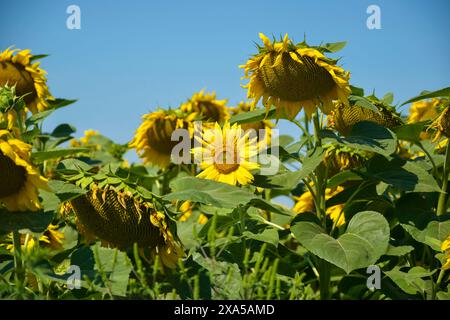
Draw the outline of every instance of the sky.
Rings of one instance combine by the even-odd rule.
[[[312,1],[295,0],[199,1],[143,1],[70,0],[8,1],[0,0],[0,51],[12,45],[22,49],[30,48],[34,54],[50,54],[40,64],[48,73],[48,84],[53,95],[60,98],[78,99],[77,103],[56,112],[46,121],[45,128],[50,131],[60,123],[70,123],[77,128],[77,137],[83,135],[83,131],[92,128],[120,143],[125,143],[131,139],[141,120],[141,116],[158,108],[177,107],[194,93],[202,89],[216,92],[219,99],[229,99],[229,105],[234,105],[246,98],[246,91],[240,86],[247,82],[241,79],[244,71],[237,66],[244,64],[250,55],[256,53],[255,42],[260,43],[258,32],[278,36],[286,33],[298,43],[306,36],[307,42],[314,45],[327,42],[348,41],[347,46],[334,57],[341,57],[340,64],[351,73],[351,84],[381,96],[388,92],[394,92],[396,103],[400,103],[425,90],[435,90],[450,85],[449,40],[450,21],[448,17],[450,1],[382,0]],[[69,15],[66,11],[69,5],[78,5],[81,11],[81,30],[70,30],[65,25]],[[366,25],[368,5],[378,5],[381,11],[381,29],[369,30]],[[282,120],[279,124],[281,134],[297,135],[298,130],[292,125]],[[130,154],[130,160],[137,160],[136,155]]]

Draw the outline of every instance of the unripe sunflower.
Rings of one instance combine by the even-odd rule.
[[[350,106],[337,102],[329,118],[330,126],[344,136],[349,134],[354,125],[362,121],[368,121],[376,123],[390,129],[398,126],[402,124],[400,116],[391,108],[378,103],[373,104],[378,108],[378,112],[369,109],[354,105]]]
[[[75,214],[79,223],[88,234],[94,235],[103,241],[115,247],[122,249],[131,248],[135,242],[141,248],[149,248],[153,253],[160,256],[163,264],[171,268],[175,267],[177,261],[183,254],[181,246],[175,239],[169,227],[164,213],[157,211],[151,203],[135,198],[131,193],[127,192],[116,191],[113,187],[107,185],[100,189],[95,183],[87,193],[70,201],[70,206]]]

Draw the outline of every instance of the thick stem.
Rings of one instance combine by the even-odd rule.
[[[436,212],[438,216],[445,214],[447,209],[446,201],[447,197],[447,191],[449,174],[450,160],[450,144],[448,143],[447,142],[445,159],[442,177],[442,190],[439,196],[437,211]]]
[[[319,278],[320,296],[321,300],[326,300],[330,299],[330,290],[329,292],[331,276],[330,273],[330,266],[328,262],[322,259],[318,258],[317,257],[318,264]]]

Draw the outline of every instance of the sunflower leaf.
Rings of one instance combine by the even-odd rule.
[[[69,156],[84,152],[88,152],[90,150],[86,148],[69,148],[67,149],[56,149],[44,151],[33,152],[31,157],[33,162],[37,163],[41,163],[47,160],[51,159],[55,159]]]
[[[410,99],[400,105],[402,106],[406,104],[418,101],[425,99],[439,97],[449,97],[450,95],[450,87],[447,87],[442,89],[430,92],[426,91],[427,92],[423,92],[419,95]]]
[[[238,123],[238,124],[249,123],[260,121],[266,119],[271,119],[275,118],[275,107],[272,106],[269,110],[268,112],[264,109],[256,109],[252,111],[247,112],[238,114],[232,117],[231,116],[230,122],[231,124]],[[266,116],[267,113],[267,118]]]

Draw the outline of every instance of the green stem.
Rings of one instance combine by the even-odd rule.
[[[330,292],[329,292],[331,276],[330,273],[330,266],[328,262],[322,259],[318,258],[317,259],[318,262],[319,280],[320,296],[321,300],[326,300],[330,299]]]
[[[15,275],[17,286],[20,288],[22,288],[24,282],[25,276],[23,265],[21,248],[20,235],[18,231],[13,231],[13,235],[14,257]]]
[[[447,205],[446,207],[447,190],[449,174],[450,158],[450,144],[448,143],[447,142],[445,159],[442,177],[442,190],[439,196],[437,211],[438,212],[436,212],[438,216],[442,215],[446,213]]]

